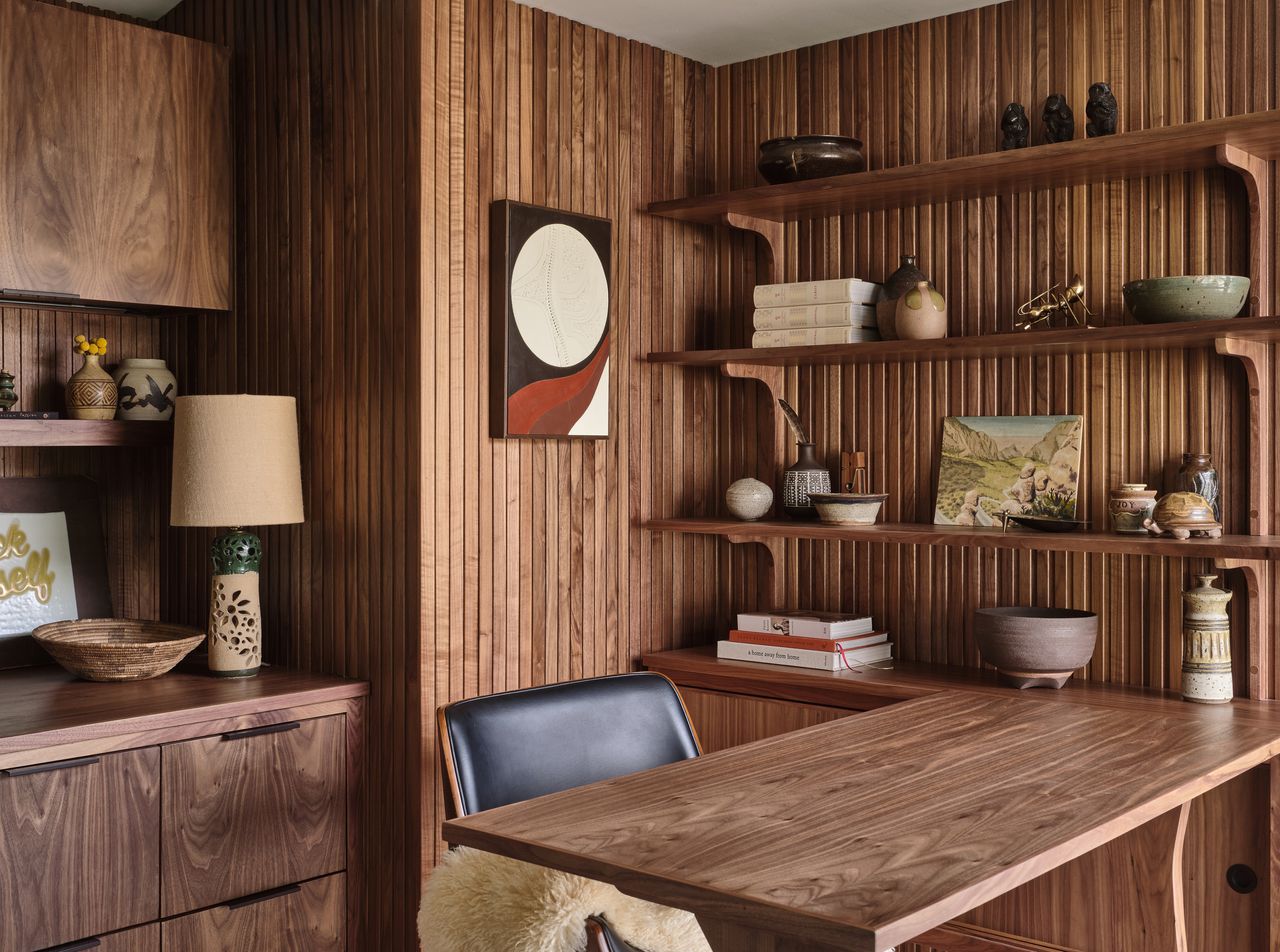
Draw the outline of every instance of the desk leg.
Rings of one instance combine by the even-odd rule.
[[[857,946],[839,947],[816,943],[799,937],[784,937],[758,931],[734,923],[698,916],[699,924],[713,952],[862,952],[871,950],[869,946]]]

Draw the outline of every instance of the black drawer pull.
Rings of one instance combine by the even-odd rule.
[[[9,296],[39,297],[46,298],[71,299],[78,299],[82,296],[77,292],[54,291],[42,291],[22,289],[6,288],[0,290],[0,295]]]
[[[88,939],[75,941],[41,950],[44,952],[83,952],[83,950],[95,949],[101,946],[101,941],[97,937]]]
[[[298,883],[287,886],[267,890],[234,900],[224,904],[227,909],[238,909],[243,907],[300,892],[301,887]]]
[[[97,757],[85,757],[69,760],[0,770],[0,773],[7,777],[19,777],[96,764],[101,760]]]
[[[230,741],[265,735],[290,731],[300,728],[301,724],[297,721],[290,721],[230,732],[222,734],[222,740]]]

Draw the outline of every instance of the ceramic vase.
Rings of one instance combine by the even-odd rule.
[[[168,370],[164,360],[152,359],[128,358],[120,363],[113,374],[117,389],[118,397],[117,419],[141,421],[164,422],[172,418],[177,391],[176,377]]]
[[[815,443],[797,443],[798,460],[784,471],[782,508],[789,517],[797,519],[815,519],[818,511],[809,497],[810,493],[827,493],[831,491],[830,472],[818,462],[815,451]]]
[[[18,401],[18,396],[15,389],[15,376],[9,372],[0,370],[0,411],[9,411]]]
[[[1122,534],[1145,534],[1147,530],[1145,523],[1151,516],[1155,508],[1157,491],[1146,489],[1146,484],[1128,483],[1110,491],[1109,512],[1113,531]]]
[[[735,518],[745,521],[755,521],[764,516],[769,510],[773,501],[773,492],[768,485],[756,479],[744,478],[736,481],[730,485],[725,495],[726,507]]]
[[[100,356],[96,354],[85,354],[83,366],[68,380],[65,390],[65,399],[68,416],[72,419],[83,420],[111,420],[116,414],[117,394],[116,385],[110,374],[100,366]]]
[[[1221,486],[1219,475],[1212,462],[1210,454],[1184,453],[1182,459],[1182,464],[1176,478],[1175,490],[1195,493],[1205,499],[1213,510],[1215,521],[1222,523]]]
[[[902,255],[899,268],[888,277],[884,283],[876,307],[877,324],[882,338],[887,340],[898,339],[896,328],[897,306],[899,299],[922,282],[928,283],[927,276],[917,267],[915,255]]]
[[[894,321],[894,332],[900,340],[922,340],[946,337],[948,331],[946,302],[942,295],[927,282],[922,280],[897,300]]]
[[[1181,693],[1185,700],[1201,703],[1224,703],[1230,701],[1234,694],[1230,649],[1230,626],[1227,606],[1232,597],[1231,593],[1213,586],[1215,575],[1197,576],[1197,586],[1183,592],[1184,609],[1182,677]]]

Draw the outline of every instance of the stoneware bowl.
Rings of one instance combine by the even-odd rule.
[[[775,138],[761,144],[758,166],[761,175],[772,185],[864,171],[866,167],[861,141],[855,138],[829,135],[806,135]]]
[[[1182,322],[1234,318],[1242,310],[1250,288],[1250,279],[1242,276],[1220,275],[1190,275],[1147,279],[1130,282],[1123,286],[1122,291],[1126,305],[1133,316],[1142,323]]]
[[[1076,670],[1088,663],[1093,653],[1097,636],[1097,616],[1090,612],[1065,609],[1018,607],[996,607],[976,610],[974,617],[974,633],[982,658],[997,669],[1001,682],[1016,688],[1042,687],[1061,688]]]
[[[883,503],[887,498],[887,494],[862,494],[838,493],[810,493],[809,497],[816,508],[820,521],[837,524],[870,525],[876,522]]]

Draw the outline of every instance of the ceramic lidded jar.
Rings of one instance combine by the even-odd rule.
[[[1227,607],[1233,594],[1213,586],[1216,575],[1197,576],[1197,586],[1183,592],[1184,609],[1182,676],[1181,693],[1185,700],[1201,703],[1224,703],[1230,701],[1234,694],[1230,648],[1230,623]]]
[[[818,462],[815,451],[815,444],[807,442],[797,443],[798,460],[784,471],[783,480],[782,507],[788,516],[795,519],[813,519],[817,517],[817,510],[809,496],[810,493],[829,493],[831,489],[830,472]]]
[[[176,379],[162,359],[127,358],[118,365],[113,375],[118,393],[116,419],[142,421],[163,422],[172,419],[177,391]]]
[[[876,315],[878,327],[882,338],[887,340],[899,338],[896,329],[897,306],[899,299],[922,283],[928,284],[928,277],[917,267],[915,255],[902,255],[899,268],[890,275],[883,284],[876,306]]]
[[[773,491],[767,484],[752,478],[742,478],[729,485],[725,495],[726,507],[735,518],[745,521],[756,521],[767,513],[773,502]]]
[[[1157,492],[1146,488],[1145,483],[1126,483],[1110,491],[1109,512],[1113,531],[1124,534],[1145,534],[1147,530],[1145,523],[1155,509]]]

